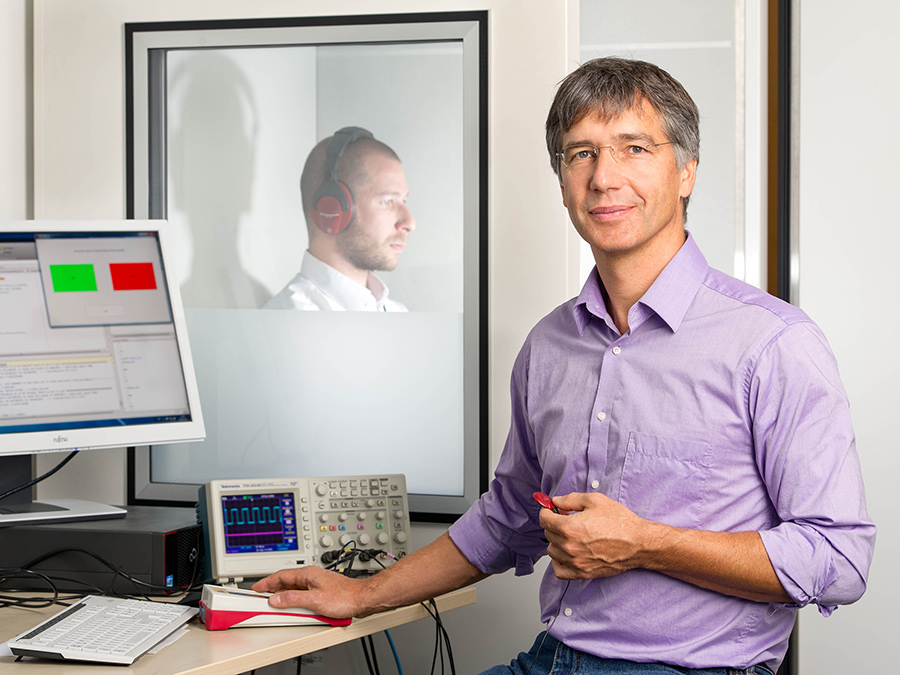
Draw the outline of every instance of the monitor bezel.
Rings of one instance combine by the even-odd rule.
[[[489,477],[488,347],[488,187],[487,183],[488,149],[488,11],[461,11],[451,12],[139,23],[125,24],[126,80],[126,179],[127,216],[163,216],[165,212],[165,181],[160,179],[166,163],[165,148],[156,148],[149,139],[151,127],[166,128],[159,109],[150,103],[149,91],[164,84],[149,74],[151,62],[167,49],[285,44],[359,43],[454,39],[463,40],[467,86],[467,127],[466,148],[466,221],[475,224],[467,233],[465,279],[474,281],[467,289],[466,363],[462,364],[474,384],[466,389],[466,422],[462,495],[421,494],[409,493],[411,519],[432,522],[452,522],[468,509],[487,488]],[[127,504],[185,506],[196,502],[198,485],[191,483],[165,483],[152,481],[152,452],[150,446],[129,447],[127,457]]]
[[[202,440],[206,435],[183,309],[179,291],[166,265],[169,247],[166,221],[159,220],[27,220],[0,222],[0,233],[33,235],[42,234],[128,234],[151,233],[157,238],[167,292],[190,412],[191,420],[117,426],[93,426],[81,428],[23,431],[0,434],[0,457],[79,450],[110,448],[120,448],[142,443],[187,442]]]

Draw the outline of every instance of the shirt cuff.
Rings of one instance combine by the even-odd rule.
[[[448,534],[466,558],[482,572],[488,574],[501,573],[513,568],[517,577],[533,573],[535,564],[546,552],[546,548],[536,548],[533,539],[505,529],[490,520],[484,512],[483,500],[479,500],[475,505],[449,527]]]
[[[794,523],[785,523],[773,529],[759,532],[763,543],[778,578],[785,590],[796,602],[785,606],[800,608],[812,603],[817,605],[820,613],[827,617],[833,613],[838,605],[821,601],[826,592],[841,576],[827,540],[814,530],[808,529]]]

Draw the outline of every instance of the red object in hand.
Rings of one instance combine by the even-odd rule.
[[[543,507],[549,509],[555,513],[559,514],[560,512],[558,508],[554,504],[549,496],[541,492],[535,492],[533,496],[536,501]]]

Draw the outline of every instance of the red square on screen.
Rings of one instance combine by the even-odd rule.
[[[157,290],[156,282],[153,270],[153,264],[149,262],[142,263],[111,263],[110,267],[113,289],[117,291],[128,290]]]

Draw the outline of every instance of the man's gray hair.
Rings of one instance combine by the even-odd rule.
[[[668,73],[654,64],[615,57],[606,57],[588,61],[564,78],[560,84],[546,120],[546,142],[553,170],[561,181],[560,164],[557,153],[562,150],[562,138],[569,129],[590,114],[598,115],[601,120],[607,122],[641,106],[645,100],[660,114],[667,141],[672,141],[678,168],[682,168],[693,160],[699,161],[699,112],[696,105],[683,86]],[[686,220],[688,196],[683,199],[683,209]]]

